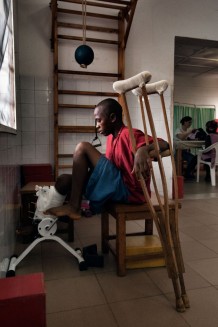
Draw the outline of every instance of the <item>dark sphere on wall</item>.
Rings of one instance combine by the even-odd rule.
[[[91,64],[94,58],[94,53],[91,47],[90,47],[86,45],[82,45],[78,47],[75,52],[75,58],[78,63],[79,63],[82,68],[86,68],[87,66]]]

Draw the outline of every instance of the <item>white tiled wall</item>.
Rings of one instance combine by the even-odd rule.
[[[21,117],[22,141],[22,164],[45,163],[51,163],[53,159],[53,92],[51,86],[52,84],[48,76],[44,77],[28,76],[20,76],[20,95]]]

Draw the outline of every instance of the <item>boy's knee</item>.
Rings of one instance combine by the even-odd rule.
[[[81,142],[78,144],[77,145],[75,149],[75,152],[86,152],[89,147],[90,149],[90,146],[93,146],[88,142]]]

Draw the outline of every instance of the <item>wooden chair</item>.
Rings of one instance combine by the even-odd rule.
[[[162,248],[158,245],[152,247],[150,251],[145,251],[145,253],[137,253],[127,254],[127,245],[128,237],[135,236],[148,236],[149,240],[153,234],[153,221],[150,214],[149,206],[146,204],[134,205],[136,204],[121,204],[109,203],[105,208],[105,209],[101,216],[101,225],[102,247],[102,252],[105,253],[112,252],[116,258],[117,266],[117,272],[118,276],[126,276],[126,266],[129,264],[144,260],[149,262],[153,259],[164,259],[164,254]],[[126,226],[128,221],[135,221],[138,220],[145,220],[145,226],[144,231],[128,233],[126,231]],[[151,201],[156,213],[160,215],[161,210],[154,192],[152,192]],[[116,220],[116,234],[110,234],[110,226],[109,222],[110,216]],[[175,206],[174,201],[170,201],[169,204],[170,208],[169,212],[172,221],[175,220]],[[148,241],[157,243],[156,242],[155,238]],[[111,240],[116,240],[115,247]]]
[[[147,131],[149,126],[153,137],[155,150],[150,155],[156,158],[161,180],[162,190],[159,191],[154,173],[152,168],[151,173],[155,196],[155,202],[149,195],[142,175],[140,180],[145,199],[146,204],[139,206],[123,206],[120,204],[114,204],[108,207],[102,215],[102,240],[103,250],[111,249],[108,243],[109,236],[108,233],[108,214],[111,214],[116,220],[116,249],[115,253],[117,261],[118,275],[125,275],[125,264],[128,259],[125,254],[126,220],[132,220],[134,216],[139,218],[139,215],[145,219],[152,218],[156,226],[161,243],[168,273],[169,278],[171,278],[175,294],[177,311],[182,312],[190,306],[187,294],[186,295],[185,285],[183,277],[184,270],[184,266],[179,238],[178,227],[178,211],[179,207],[178,196],[178,189],[176,172],[172,145],[163,94],[169,84],[165,81],[161,81],[156,83],[147,84],[151,77],[150,72],[143,72],[126,80],[118,81],[113,84],[114,90],[120,94],[123,106],[123,109],[130,135],[133,150],[135,153],[136,147],[125,93],[136,88],[136,93],[139,98],[141,112],[145,135],[145,141],[148,141]],[[148,95],[159,94],[167,135],[167,140],[169,144],[169,150],[161,154],[159,149],[154,122],[148,96]],[[170,155],[172,166],[174,189],[174,200],[169,199],[167,184],[162,156]],[[145,116],[145,110],[147,115],[147,122]],[[145,109],[143,104],[144,98]]]

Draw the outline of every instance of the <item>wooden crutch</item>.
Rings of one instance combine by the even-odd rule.
[[[152,134],[154,141],[154,145],[156,158],[158,162],[159,167],[164,191],[164,206],[160,205],[163,214],[157,215],[153,206],[144,181],[142,175],[140,179],[142,189],[152,217],[156,225],[158,232],[162,245],[165,256],[166,263],[169,276],[172,280],[173,285],[176,299],[176,307],[179,312],[185,311],[185,307],[182,299],[181,294],[180,286],[178,282],[178,270],[175,257],[171,235],[170,229],[169,216],[168,193],[166,179],[165,175],[161,156],[159,152],[159,147],[155,130],[149,102],[148,99],[145,85],[150,79],[152,75],[148,72],[143,72],[129,79],[115,82],[113,85],[114,90],[120,94],[122,98],[123,102],[124,115],[125,115],[127,121],[127,125],[129,129],[131,143],[134,154],[136,151],[136,144],[133,133],[131,121],[127,104],[125,93],[130,90],[139,86],[142,88],[145,103]]]
[[[158,94],[160,98],[161,102],[162,111],[167,135],[167,139],[169,146],[169,154],[171,158],[172,169],[172,173],[174,189],[175,216],[170,215],[170,222],[171,234],[173,242],[179,274],[179,277],[183,301],[186,308],[189,308],[190,306],[189,300],[186,292],[183,274],[185,271],[183,259],[180,242],[179,236],[178,225],[178,214],[179,210],[178,193],[178,187],[176,169],[172,144],[166,110],[164,98],[164,93],[168,87],[168,83],[166,80],[162,80],[155,83],[146,84],[147,95]],[[145,134],[147,134],[147,130],[143,104],[142,97],[142,89],[139,87],[133,90],[132,89],[133,94],[137,95],[139,100]],[[153,178],[154,187],[156,187],[156,184]]]

